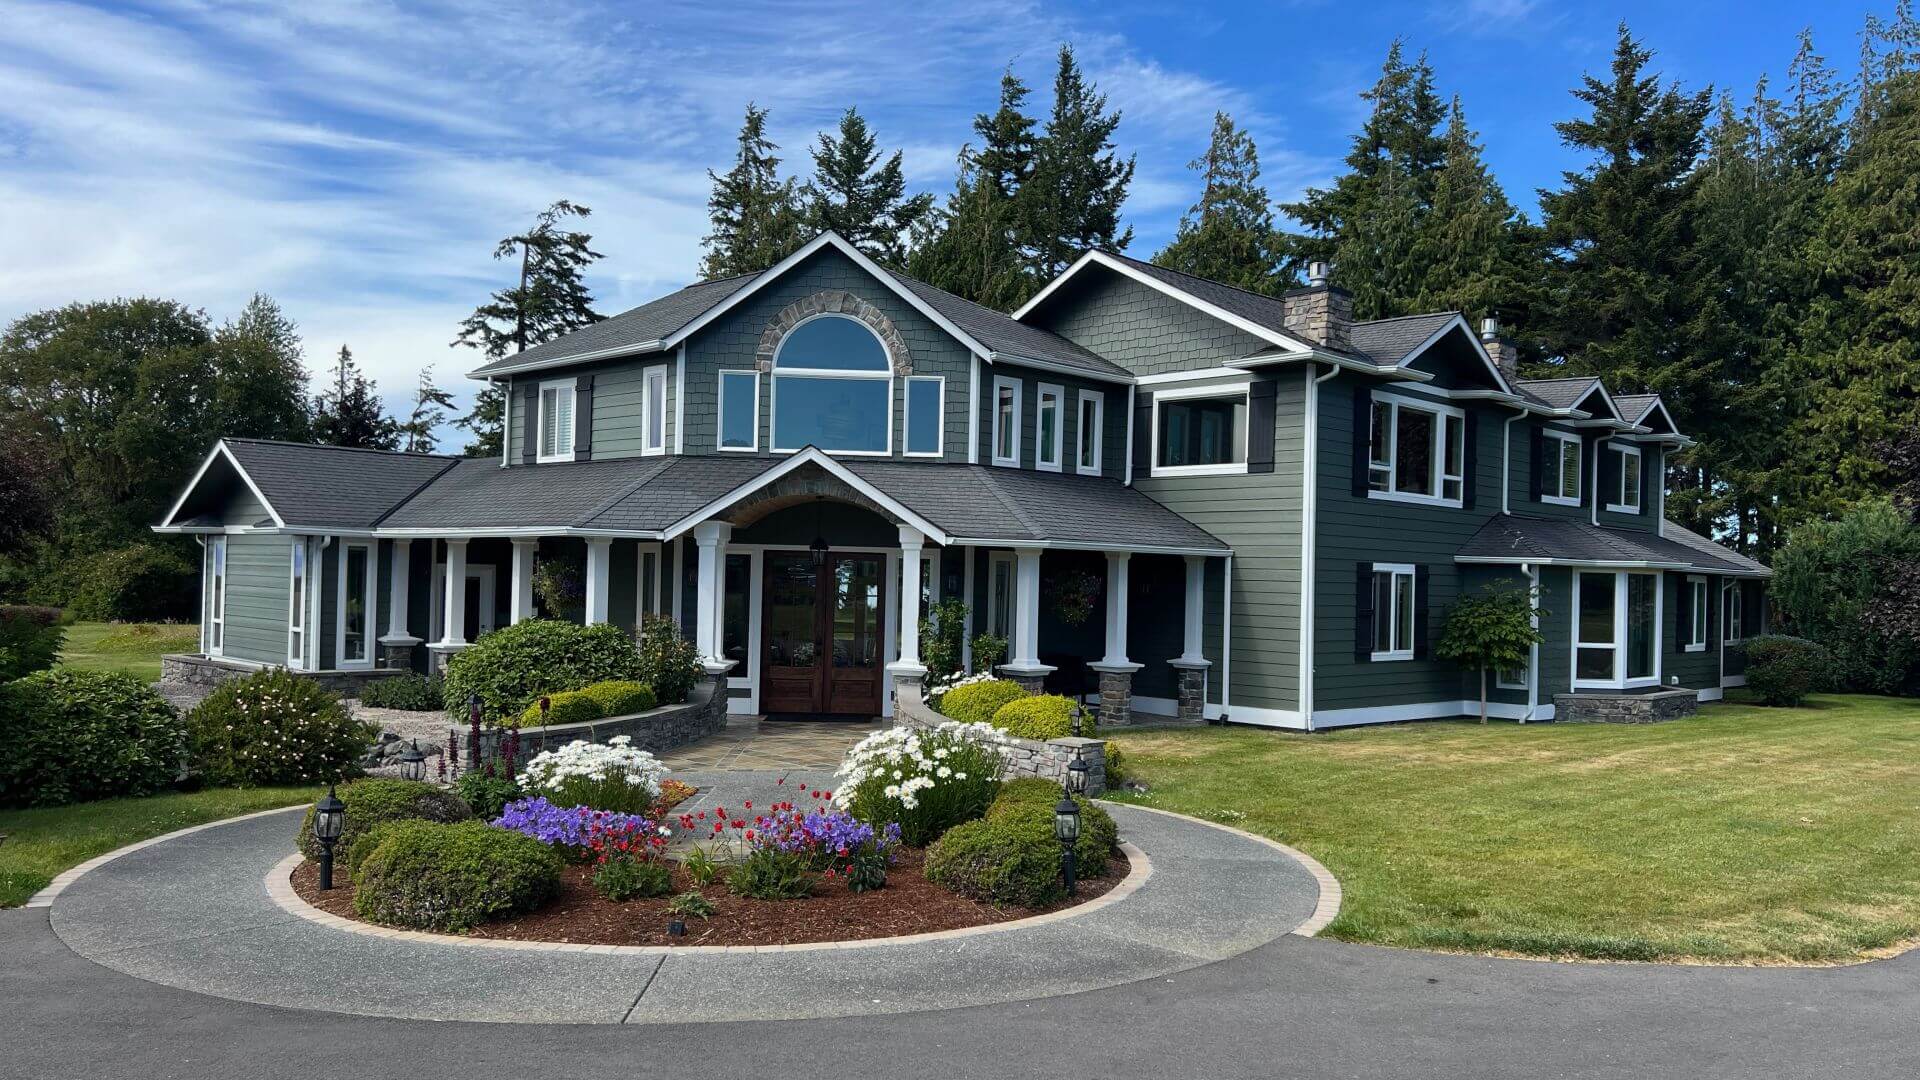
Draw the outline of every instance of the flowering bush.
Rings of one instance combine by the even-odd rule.
[[[223,683],[187,716],[195,764],[209,783],[260,786],[329,780],[358,773],[358,762],[378,732],[378,726],[353,721],[334,696],[314,682],[277,668]]]
[[[650,686],[661,704],[674,704],[686,701],[692,688],[705,674],[695,643],[682,638],[677,622],[664,615],[647,615],[642,618],[641,637],[638,647],[640,662],[636,679]]]
[[[989,725],[947,721],[932,729],[890,728],[874,732],[850,750],[839,769],[840,786],[831,801],[865,822],[898,825],[902,841],[914,847],[925,846],[955,824],[982,816],[998,788],[1003,761],[993,742],[995,732]]]
[[[609,837],[630,839],[647,830],[658,831],[658,822],[651,816],[596,810],[586,806],[558,806],[543,797],[531,797],[510,802],[493,824],[534,838],[552,846],[574,849],[574,854],[583,856],[599,847],[605,848]]]
[[[660,782],[668,770],[651,753],[631,748],[629,736],[615,736],[605,745],[575,739],[558,750],[542,752],[526,764],[519,777],[526,792],[544,795],[558,805],[586,806],[594,809],[638,813],[646,812],[660,793]]]
[[[831,793],[815,790],[812,794],[819,804],[803,808],[791,802],[776,803],[741,830],[750,853],[773,851],[799,857],[809,871],[824,873],[827,880],[844,880],[852,891],[862,892],[883,887],[900,843],[900,825],[886,822],[880,829],[831,804]],[[698,828],[698,815],[681,815],[682,828],[692,831]],[[727,823],[738,827],[739,818]]]

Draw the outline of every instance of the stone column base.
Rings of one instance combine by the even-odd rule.
[[[1027,694],[1036,695],[1044,693],[1044,679],[1055,669],[1046,666],[1030,667],[1015,667],[1011,665],[1003,665],[997,670],[1000,677],[1016,682]]]
[[[1204,723],[1204,715],[1206,670],[1211,665],[1209,661],[1174,660],[1169,662],[1176,670],[1177,696],[1177,720],[1183,723]]]
[[[1098,721],[1101,727],[1118,727],[1130,725],[1132,716],[1132,677],[1143,665],[1130,663],[1120,664],[1093,663],[1089,665],[1099,676],[1100,699]]]
[[[416,646],[420,644],[419,639],[405,638],[382,638],[380,642],[383,666],[391,669],[412,670]]]
[[[427,645],[429,652],[429,668],[431,673],[444,673],[449,660],[455,655],[469,647],[469,643],[464,642],[450,643],[445,641]]]

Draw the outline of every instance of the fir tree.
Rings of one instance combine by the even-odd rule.
[[[1434,179],[1432,198],[1415,240],[1414,256],[1425,282],[1408,307],[1423,311],[1462,311],[1472,323],[1492,314],[1512,324],[1525,311],[1537,277],[1535,253],[1527,243],[1528,225],[1515,210],[1481,158],[1481,149],[1467,123],[1457,96],[1449,109],[1443,164]]]
[[[705,253],[699,273],[707,280],[761,271],[775,264],[805,242],[796,181],[778,178],[778,147],[765,134],[768,111],[749,103],[739,138],[735,164],[725,175],[707,174],[713,188],[709,199],[710,231],[702,242]]]
[[[255,293],[241,313],[215,331],[211,343],[211,361],[214,373],[210,423],[223,436],[248,437],[303,441],[308,437],[311,417],[302,345],[296,325],[270,296]]]
[[[373,384],[360,372],[348,346],[342,345],[336,361],[333,387],[315,399],[313,429],[315,442],[342,447],[393,450],[400,447],[400,427],[386,412]]]
[[[1089,248],[1123,251],[1132,239],[1132,227],[1120,228],[1120,213],[1136,168],[1133,156],[1121,160],[1114,151],[1113,135],[1122,117],[1119,112],[1108,113],[1107,98],[1082,76],[1069,45],[1059,51],[1052,112],[1034,148],[1032,177],[1021,198],[1022,245],[1031,273],[1042,282],[1054,278]]]
[[[863,117],[850,107],[839,121],[837,134],[821,132],[812,153],[814,177],[805,187],[808,226],[813,232],[833,231],[885,265],[897,267],[905,264],[905,241],[933,205],[933,196],[923,193],[906,197],[902,153],[897,150],[883,161],[874,136]]]
[[[468,457],[498,457],[504,452],[503,438],[505,415],[506,390],[490,379],[488,385],[476,393],[472,408],[465,414],[453,419],[452,425],[469,432],[470,437],[461,454]]]
[[[945,208],[932,210],[924,220],[908,263],[908,272],[915,278],[997,310],[1013,310],[1038,288],[1025,266],[1020,249],[1022,195],[1027,192],[1033,164],[1033,121],[1022,110],[1030,91],[1009,69],[1001,79],[999,106],[995,113],[977,115],[973,127],[982,144],[962,148],[955,191],[949,196]]]
[[[1236,127],[1227,113],[1217,111],[1207,153],[1188,164],[1203,175],[1201,199],[1181,218],[1174,240],[1153,258],[1155,264],[1261,293],[1275,294],[1291,279],[1281,271],[1281,254],[1266,190],[1260,183],[1257,149],[1249,133]]]
[[[437,445],[436,429],[446,422],[448,411],[455,406],[451,393],[437,386],[433,378],[433,370],[430,364],[421,370],[411,412],[406,420],[398,425],[397,432],[402,440],[401,448],[410,453],[432,454]]]

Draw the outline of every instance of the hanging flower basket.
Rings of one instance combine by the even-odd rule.
[[[1092,615],[1104,587],[1101,577],[1086,571],[1069,571],[1053,576],[1049,584],[1049,593],[1056,617],[1066,625],[1076,627],[1085,624]]]

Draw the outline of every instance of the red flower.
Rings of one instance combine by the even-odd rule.
[[[744,801],[744,810],[752,810],[752,804],[750,800]]]
[[[745,829],[745,822],[742,820],[735,820],[731,822],[731,827],[735,829]]]

